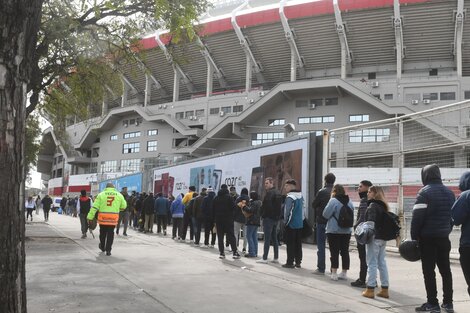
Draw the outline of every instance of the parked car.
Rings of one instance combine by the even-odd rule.
[[[54,197],[53,200],[52,206],[51,210],[54,212],[58,211],[57,210],[60,206],[60,205],[62,198],[60,197]]]

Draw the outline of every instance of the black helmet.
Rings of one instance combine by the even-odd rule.
[[[401,256],[405,259],[411,262],[413,262],[417,261],[421,259],[420,250],[417,240],[404,240],[399,246],[399,251]]]

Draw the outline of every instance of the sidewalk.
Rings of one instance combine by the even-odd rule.
[[[420,264],[405,261],[396,254],[390,252],[387,258],[390,276],[390,299],[367,299],[361,296],[362,289],[350,287],[349,282],[357,278],[359,263],[356,251],[351,251],[350,281],[331,281],[328,276],[317,276],[312,274],[316,263],[316,246],[304,245],[303,253],[304,259],[301,269],[285,269],[277,264],[258,264],[255,260],[244,258],[234,261],[228,254],[226,260],[218,260],[218,249],[200,249],[184,243],[178,243],[167,237],[139,233],[129,228],[128,237],[116,236],[111,257],[107,257],[98,251],[98,239],[81,239],[79,219],[51,213],[49,222],[45,223],[35,215],[33,223],[29,222],[26,227],[27,285],[28,311],[35,313],[57,312],[66,313],[137,312],[141,313],[170,312],[222,312],[227,313],[276,312],[299,313],[318,312],[414,312],[414,307],[425,303],[425,293]],[[458,262],[451,262],[454,279],[454,307],[457,312],[470,312],[470,299],[466,291],[466,285]],[[280,249],[280,261],[284,264],[286,256],[284,245]],[[441,299],[441,282],[438,274],[438,292]]]

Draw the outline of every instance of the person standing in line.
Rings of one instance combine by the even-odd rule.
[[[263,255],[262,259],[256,262],[261,263],[267,264],[268,260],[267,259],[270,247],[271,242],[273,243],[274,257],[271,263],[279,263],[278,259],[279,255],[279,247],[277,235],[277,227],[281,215],[282,203],[282,197],[279,192],[274,187],[273,177],[267,177],[265,181],[266,194],[263,200],[261,211],[261,215],[263,219],[264,243]]]
[[[241,209],[237,206],[234,212],[234,232],[236,240],[237,248],[239,247],[239,240],[241,236],[241,231],[243,228],[243,252],[246,252],[247,240],[246,219]],[[242,188],[240,196],[237,196],[234,200],[236,204],[244,200],[248,205],[250,198],[248,195],[248,188]],[[231,192],[231,196],[236,195],[236,191],[235,187],[230,187],[234,189]]]
[[[214,231],[215,222],[215,218],[213,206],[213,201],[215,197],[215,193],[212,187],[210,185],[207,191],[207,195],[204,199],[201,207],[204,215],[204,223],[205,229],[204,248],[214,248],[216,240],[216,234]],[[211,236],[210,246],[209,243],[209,237]]]
[[[50,196],[46,194],[44,198],[41,201],[41,202],[43,209],[44,216],[45,222],[47,222],[49,218],[49,213],[51,209],[52,204],[52,200]]]
[[[193,198],[189,199],[191,200],[185,204],[184,216],[183,217],[182,240],[182,241],[186,242],[187,231],[189,226],[190,233],[189,241],[189,243],[193,243],[194,237],[194,226],[192,221],[193,211],[193,207],[195,199],[198,195],[196,192],[192,192],[191,195]]]
[[[129,221],[128,226],[132,228],[134,223],[135,215],[135,207],[136,195],[136,191],[132,191],[131,195],[128,200],[127,207],[128,212],[129,210]]]
[[[195,239],[194,244],[198,246],[200,245],[201,230],[204,220],[204,213],[202,209],[202,204],[204,200],[204,199],[207,195],[207,190],[206,188],[202,188],[200,193],[194,200],[192,207],[192,223],[193,223]]]
[[[213,199],[213,206],[215,214],[215,220],[216,224],[218,241],[219,251],[220,255],[219,256],[220,259],[225,259],[224,246],[224,235],[226,234],[229,243],[232,249],[233,257],[235,259],[239,259],[240,256],[237,250],[235,237],[234,234],[234,226],[233,213],[236,207],[235,203],[229,193],[227,185],[223,184],[218,192],[217,196]]]
[[[335,175],[332,173],[327,173],[324,178],[324,187],[318,191],[312,204],[312,206],[315,212],[316,220],[316,230],[317,252],[317,269],[312,273],[319,275],[324,275],[325,273],[326,265],[325,261],[326,229],[327,220],[323,216],[323,212],[326,206],[330,200],[333,186],[336,179]]]
[[[460,181],[459,188],[462,192],[460,196],[454,204],[452,208],[452,216],[454,225],[459,226],[461,225],[461,233],[459,250],[460,256],[460,263],[467,285],[468,294],[470,295],[470,172],[466,172],[461,176]]]
[[[142,223],[140,221],[141,219],[145,219],[145,216],[142,209],[143,207],[143,202],[145,198],[145,193],[139,193],[141,194],[137,194],[134,206],[134,217],[133,226],[134,230],[143,231],[143,226],[142,228],[140,227]]]
[[[300,190],[297,189],[297,184],[294,179],[290,179],[285,182],[284,187],[287,193],[284,208],[285,234],[287,254],[287,262],[281,266],[285,268],[300,268],[302,260],[302,236],[303,220],[305,216],[304,207],[304,200]]]
[[[365,222],[366,211],[368,206],[368,191],[372,184],[369,180],[364,180],[359,183],[358,190],[360,201],[357,214],[356,222],[354,226],[354,230],[360,223]],[[360,272],[359,277],[355,282],[351,282],[351,286],[356,287],[362,288],[366,288],[367,263],[366,258],[366,246],[357,242],[357,246],[360,262]]]
[[[39,210],[41,206],[41,199],[40,195],[38,195],[35,201],[36,203],[36,215],[39,215]]]
[[[436,164],[424,166],[421,172],[422,182],[424,186],[418,193],[416,201],[412,211],[411,232],[411,239],[419,241],[422,268],[427,297],[427,302],[421,306],[415,308],[415,312],[440,312],[439,302],[437,298],[437,291],[435,270],[436,264],[442,277],[443,295],[443,303],[441,307],[447,312],[454,312],[453,307],[453,287],[452,276],[449,257],[451,246],[449,235],[452,230],[452,226],[451,209],[455,201],[455,196],[451,190],[442,184],[440,169]]]
[[[66,214],[66,209],[67,201],[68,201],[66,197],[64,196],[61,201],[60,204],[60,210],[61,208],[60,212],[58,209],[59,213],[60,214]]]
[[[87,196],[86,190],[80,190],[81,196],[77,202],[77,206],[76,209],[78,213],[78,215],[80,219],[82,236],[81,238],[83,239],[87,237],[88,225],[87,217],[92,206],[93,206],[93,202],[91,198]]]
[[[27,221],[29,215],[31,219],[31,221],[33,221],[33,217],[32,213],[35,208],[36,208],[36,204],[35,201],[32,196],[29,196],[26,202],[25,203],[25,207],[27,212],[26,219]]]
[[[144,229],[144,233],[153,233],[154,213],[154,201],[153,192],[149,192],[149,195],[144,199],[143,204],[143,212],[145,215]]]
[[[127,237],[127,229],[129,221],[129,211],[131,202],[129,200],[129,196],[128,194],[127,187],[122,187],[121,193],[126,201],[127,205],[124,209],[120,211],[119,215],[119,219],[118,223],[116,227],[116,234],[119,235],[120,224],[121,225],[122,223],[124,226],[123,235]]]
[[[172,203],[171,205],[172,221],[173,219],[172,233],[172,239],[176,239],[176,237],[179,242],[181,240],[182,232],[182,227],[185,205],[182,203],[183,195],[181,194],[180,193]]]
[[[366,245],[366,252],[368,271],[367,287],[362,294],[364,297],[371,298],[375,298],[374,291],[377,286],[377,270],[380,272],[381,289],[377,294],[378,297],[389,298],[389,277],[386,260],[386,240],[384,240],[386,234],[383,234],[384,216],[389,210],[389,206],[385,198],[384,192],[381,187],[371,186],[368,191],[368,206],[365,220],[374,222],[375,235],[373,240]]]
[[[246,218],[246,230],[245,235],[248,242],[248,252],[245,257],[258,257],[258,229],[260,225],[260,213],[262,202],[259,198],[259,194],[255,191],[250,192],[250,198],[249,203],[243,202],[246,200],[241,200],[237,205],[242,208],[243,213]]]
[[[327,219],[326,232],[328,240],[330,252],[331,270],[331,280],[337,281],[339,279],[347,280],[347,269],[348,271],[350,266],[349,243],[351,237],[352,227],[340,227],[338,224],[338,219],[340,219],[340,212],[343,206],[349,207],[354,212],[354,207],[348,196],[346,195],[343,185],[337,184],[333,186],[331,197],[323,212],[323,217]],[[342,265],[342,272],[338,274],[337,271],[339,267],[339,256],[341,253]]]
[[[102,192],[98,194],[93,204],[87,217],[90,224],[98,213],[97,221],[100,226],[100,241],[99,248],[102,252],[106,252],[107,257],[111,255],[112,246],[114,238],[114,229],[118,222],[119,218],[119,213],[121,209],[125,208],[127,204],[122,194],[117,191],[112,183],[107,183],[105,188]]]
[[[168,199],[167,199],[161,192],[157,194],[157,197],[155,201],[155,210],[157,222],[157,234],[161,234],[163,230],[163,235],[166,236],[167,234],[167,213],[170,207],[170,203]]]

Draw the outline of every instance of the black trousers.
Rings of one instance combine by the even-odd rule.
[[[224,234],[226,234],[227,238],[227,240],[229,243],[233,252],[237,252],[236,240],[234,234],[234,222],[232,221],[227,221],[224,220],[220,221],[216,221],[217,234],[218,242],[219,253],[224,255]]]
[[[88,230],[88,227],[87,214],[84,214],[80,213],[79,215],[81,226],[81,230],[82,234],[86,234]]]
[[[349,234],[336,234],[328,233],[327,236],[330,250],[330,254],[331,268],[334,269],[339,269],[339,255],[341,255],[342,261],[342,270],[349,270],[350,264],[349,247],[349,243],[351,235]]]
[[[209,237],[212,236],[211,239],[211,245],[215,245],[216,239],[216,233],[213,232],[213,228],[215,224],[213,220],[206,219],[204,224],[205,232],[205,238],[204,243],[205,245],[209,245]]]
[[[367,269],[366,254],[366,247],[365,245],[357,244],[357,246],[360,262],[360,271],[359,278],[362,282],[366,282]]]
[[[43,209],[44,217],[46,221],[47,221],[49,217],[49,213],[50,209]]]
[[[467,285],[467,289],[469,296],[470,294],[470,247],[461,247],[459,248],[460,256],[460,262],[461,266]]]
[[[183,219],[183,224],[182,235],[181,237],[184,241],[186,239],[188,226],[189,226],[190,232],[190,240],[193,240],[194,238],[194,230],[191,217],[189,216],[190,215],[185,213]]]
[[[449,255],[451,248],[451,244],[449,238],[421,238],[419,242],[420,244],[422,269],[427,296],[427,302],[433,304],[438,304],[435,268],[437,266],[441,275],[443,284],[443,303],[445,304],[453,302],[452,275],[450,267]]]
[[[302,260],[302,238],[301,233],[302,229],[293,229],[287,226],[284,231],[284,240],[286,244],[287,252],[287,261],[286,263],[291,265],[295,263],[295,264],[300,265]]]
[[[172,239],[176,238],[177,234],[180,239],[182,235],[182,230],[183,218],[173,218],[172,221],[173,219],[172,235]]]
[[[156,215],[157,225],[157,233],[161,233],[163,228],[163,230],[166,234],[167,222],[167,215]]]
[[[106,252],[111,252],[112,246],[114,239],[114,232],[115,226],[104,225],[100,225],[100,241],[101,247],[102,249],[103,247]]]
[[[193,224],[195,240],[195,244],[199,244],[200,243],[201,231],[202,226],[204,222],[205,221],[201,218],[193,218]]]

